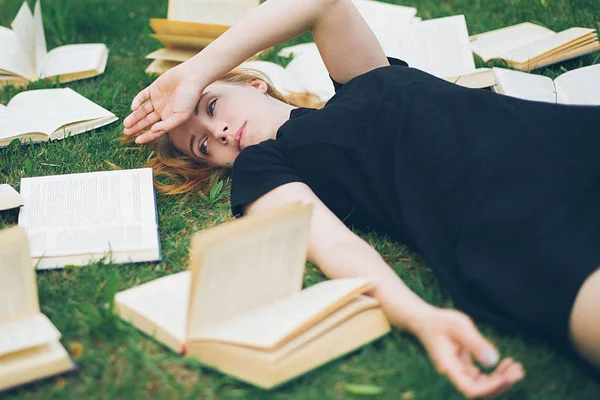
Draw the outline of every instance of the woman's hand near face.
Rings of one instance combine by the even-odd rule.
[[[428,313],[421,315],[412,327],[412,331],[422,342],[438,372],[446,376],[466,398],[493,397],[498,396],[507,391],[517,382],[525,376],[523,366],[509,358],[505,358],[498,365],[499,357],[497,352],[488,340],[483,337],[469,317],[462,313],[454,310],[436,308],[432,308]],[[474,360],[488,367],[497,366],[492,373],[484,373],[475,365]]]
[[[145,143],[155,140],[185,121],[191,116],[205,86],[189,68],[189,65],[184,63],[166,72],[138,94],[134,99],[131,106],[132,113],[124,119],[124,135],[134,135],[149,127],[149,131],[145,132],[136,138],[137,143]]]

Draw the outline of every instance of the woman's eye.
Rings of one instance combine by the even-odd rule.
[[[212,117],[214,115],[214,111],[216,106],[217,99],[213,99],[208,105],[207,110],[208,115]]]
[[[207,145],[208,139],[205,139],[200,145],[199,149],[202,154],[206,156],[207,154],[208,156]]]

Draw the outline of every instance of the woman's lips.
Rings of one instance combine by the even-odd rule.
[[[244,136],[246,123],[245,122],[239,130],[236,136],[238,137],[238,145],[240,152],[245,146],[243,139],[244,141]]]

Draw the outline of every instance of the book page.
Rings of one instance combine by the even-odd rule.
[[[28,80],[33,78],[33,66],[25,51],[22,49],[21,44],[13,31],[5,27],[0,26],[0,43],[3,43],[0,47],[0,72],[4,73],[4,71],[28,79]]]
[[[215,39],[225,32],[229,27],[228,25],[210,24],[204,23],[177,21],[157,18],[150,18],[150,26],[156,33],[161,34],[173,35],[192,36]]]
[[[557,102],[563,104],[592,105],[600,105],[600,63],[566,72],[554,80],[557,93]]]
[[[42,345],[46,343],[60,339],[61,335],[58,330],[44,314],[37,314],[36,316],[14,320],[9,322],[0,323],[0,357],[4,356],[7,354]]]
[[[539,57],[559,47],[564,46],[595,31],[593,29],[579,28],[571,28],[566,30],[539,40],[530,44],[501,54],[499,57],[508,61],[519,63],[525,63],[529,60]]]
[[[287,95],[294,92],[302,92],[304,89],[284,67],[269,61],[246,61],[240,65],[237,69],[254,69],[266,75],[272,83],[275,88],[283,94]]]
[[[19,212],[19,223],[29,234],[32,257],[50,256],[91,253],[157,248],[158,244],[152,170],[148,168],[140,169],[97,172],[29,178],[22,178],[21,183],[21,194],[24,200],[24,205]]]
[[[471,36],[471,50],[476,54],[485,62],[495,58],[502,58],[503,55],[511,51],[534,43],[542,39],[554,36],[555,32],[544,27],[527,22]]]
[[[334,87],[326,67],[314,42],[299,45],[281,50],[280,54],[293,54],[294,58],[287,64],[286,69],[295,82],[300,91],[306,91],[316,95],[323,101],[330,99],[335,93]]]
[[[386,37],[398,34],[398,27],[401,25],[411,24],[417,12],[416,8],[384,3],[379,1],[363,0],[352,0],[355,6],[363,18],[367,23],[379,41],[383,41]]]
[[[0,231],[0,305],[0,324],[18,318],[23,318],[37,315],[40,311],[39,307],[35,272],[31,261],[27,237],[22,228],[15,226]]]
[[[368,280],[357,278],[353,279],[339,279],[322,282],[303,290],[299,293],[238,317],[221,325],[205,327],[192,335],[189,339],[219,341],[253,347],[268,349],[273,349],[289,338],[313,325],[371,288]]]
[[[184,49],[166,48],[162,48],[148,54],[145,58],[149,59],[169,61],[182,63],[193,57],[193,56],[197,54],[197,50]]]
[[[124,320],[130,319],[134,325],[148,334],[155,336],[159,340],[164,340],[160,330],[164,331],[182,345],[186,342],[186,332],[189,296],[190,292],[191,276],[190,270],[159,278],[116,294],[115,299],[119,312],[122,317],[126,314],[132,317]],[[139,323],[137,315],[141,316],[147,323]],[[134,312],[126,313],[125,308]],[[168,347],[173,347],[172,343],[167,343]]]
[[[47,53],[47,49],[41,9],[40,1],[38,0],[35,5],[33,17],[34,19],[35,45],[35,57],[36,77],[40,76],[42,72],[42,63]]]
[[[21,92],[11,99],[7,107],[7,117],[0,129],[0,139],[12,137],[33,132],[39,132],[50,135],[61,127],[71,123],[115,116],[110,112],[69,88],[63,89],[44,89]]]
[[[41,72],[41,78],[45,78],[88,71],[104,71],[104,65],[101,65],[101,60],[105,59],[108,52],[107,47],[103,44],[74,44],[60,47],[50,50],[42,61]]]
[[[150,34],[149,36],[154,38],[160,42],[166,47],[168,48],[191,49],[197,51],[201,50],[209,44],[215,39],[211,38],[208,38],[192,36],[175,35],[165,34]]]
[[[23,200],[20,194],[13,188],[7,184],[0,184],[0,211],[6,210],[19,207],[23,205]],[[0,114],[0,123],[2,122],[2,118]]]
[[[168,10],[168,19],[182,21],[232,26],[258,6],[260,2],[259,0],[170,0]]]
[[[549,77],[501,68],[493,68],[496,78],[497,92],[510,96],[527,100],[547,102],[552,103],[556,103],[556,95],[553,82]]]
[[[401,26],[396,34],[390,35],[381,41],[382,46],[386,55],[406,61],[411,67],[420,69],[438,77],[458,76],[470,73],[476,69],[470,47],[468,33],[465,19],[463,14],[449,17],[427,20],[420,23]]]
[[[26,383],[60,373],[74,369],[74,365],[65,349],[58,340],[37,347],[10,354],[0,358],[0,376],[2,376],[2,380],[0,380],[0,390]]]
[[[33,16],[26,1],[24,2],[17,14],[11,25],[13,31],[19,43],[20,48],[27,60],[28,64],[28,73],[27,78],[32,81],[36,80],[36,62],[35,58],[36,54],[35,24]]]
[[[269,213],[247,216],[225,223],[206,231],[200,232],[194,237],[191,247],[190,267],[192,271],[192,290],[190,299],[188,335],[204,327],[213,326],[255,309],[268,305],[300,291],[305,263],[312,206],[296,204],[278,208]]]

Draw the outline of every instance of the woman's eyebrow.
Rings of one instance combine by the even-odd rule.
[[[196,155],[196,152],[194,150],[194,144],[196,139],[196,135],[191,135],[189,145],[190,152],[195,155]]]
[[[201,102],[203,97],[211,92],[204,92],[199,99],[195,107],[194,112],[195,115],[198,115],[200,102]]]

